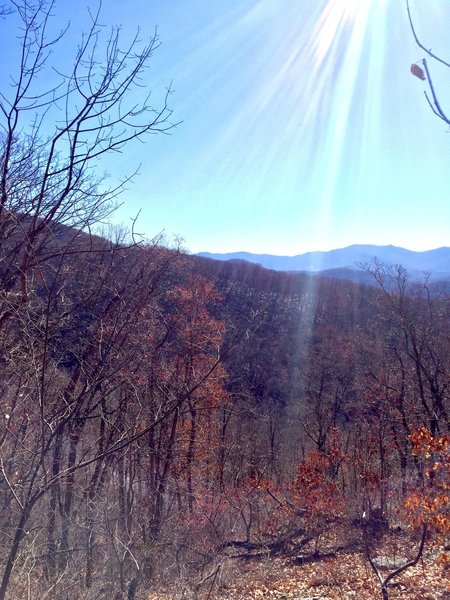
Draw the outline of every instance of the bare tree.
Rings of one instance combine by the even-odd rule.
[[[2,574],[0,598],[5,598],[15,573],[24,565],[37,563],[46,572],[50,590],[65,575],[75,538],[71,529],[81,500],[90,506],[102,488],[114,454],[125,448],[136,435],[135,423],[123,424],[124,411],[134,397],[117,375],[132,351],[129,342],[144,309],[148,310],[177,254],[158,248],[125,247],[121,240],[105,241],[91,234],[91,229],[109,214],[127,179],[111,188],[97,171],[101,157],[122,150],[134,140],[145,140],[149,134],[168,132],[173,126],[168,100],[171,90],[165,90],[160,107],[151,106],[149,95],[138,101],[148,63],[159,43],[156,33],[143,45],[136,37],[122,50],[119,29],[113,28],[103,43],[99,9],[92,17],[89,31],[83,36],[68,74],[55,70],[57,81],[45,88],[45,70],[52,67],[52,50],[62,42],[66,28],[53,38],[48,35],[54,3],[43,0],[13,0],[1,12],[3,27],[11,20],[19,23],[19,69],[11,78],[11,86],[0,91],[0,369],[2,404],[0,408],[0,500],[4,516],[2,520]],[[35,547],[44,540],[45,555],[36,557]],[[80,467],[85,470],[84,484],[75,478]],[[92,529],[89,518],[83,526],[89,533]]]
[[[420,79],[428,81],[430,95],[425,91],[424,93],[427,101],[435,115],[445,122],[450,125],[450,118],[443,110],[436,91],[428,64],[425,58],[421,62],[423,65],[425,73],[423,71],[417,64],[413,64],[411,68],[412,73],[420,78]],[[446,67],[450,68],[450,63],[425,46],[418,35],[414,23],[411,12],[409,0],[406,0],[407,12],[410,25],[414,38],[417,44],[430,58]]]
[[[402,573],[417,564],[422,557],[427,537],[428,528],[426,523],[422,524],[420,541],[414,558],[404,561],[402,565],[394,567],[392,569],[387,575],[383,575],[380,568],[377,564],[375,559],[371,556],[370,537],[365,527],[364,531],[364,546],[366,557],[379,582],[382,600],[389,600],[389,589],[391,582]]]
[[[53,38],[47,37],[53,4],[44,0],[17,0],[12,3],[15,18],[19,20],[21,46],[18,73],[12,75],[9,89],[0,90],[0,250],[2,254],[0,273],[4,293],[19,287],[21,292],[16,299],[16,306],[26,299],[26,273],[59,251],[59,245],[73,243],[78,234],[72,230],[61,231],[61,225],[87,230],[103,219],[114,208],[114,200],[123,189],[125,181],[110,188],[97,173],[99,160],[105,155],[122,151],[132,140],[143,140],[150,134],[168,132],[174,125],[170,120],[172,112],[168,105],[170,87],[166,90],[160,107],[150,105],[150,95],[138,100],[137,88],[143,87],[143,75],[158,44],[156,32],[143,46],[137,36],[122,50],[120,43],[120,30],[112,28],[108,38],[103,42],[98,10],[91,18],[90,29],[82,38],[69,73],[57,72],[58,80],[49,87],[43,86],[44,70],[51,67],[51,57],[55,46],[62,42],[66,28]],[[0,313],[0,324],[12,313],[3,309]],[[59,232],[55,239],[55,227]]]
[[[433,435],[443,430],[447,432],[450,427],[448,393],[448,374],[449,370],[448,351],[448,321],[449,299],[446,294],[440,295],[431,286],[426,275],[422,282],[412,282],[406,270],[402,265],[388,266],[375,259],[364,268],[372,275],[381,292],[380,299],[387,310],[386,314],[391,318],[389,332],[391,349],[403,356],[404,366],[410,364],[409,386],[414,388],[416,403],[416,419],[421,419],[430,429]]]

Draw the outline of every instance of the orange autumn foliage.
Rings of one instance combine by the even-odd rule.
[[[405,503],[407,509],[413,522],[427,522],[437,531],[443,533],[450,533],[450,435],[433,436],[427,428],[418,428],[411,436],[413,455],[422,461],[424,482],[421,490],[416,491],[408,497]]]
[[[340,461],[341,457],[331,450],[327,453],[312,451],[308,452],[298,466],[295,480],[292,489],[294,499],[297,507],[304,511],[306,516],[313,520],[334,517],[342,513],[343,507],[343,502],[336,479],[336,460]]]

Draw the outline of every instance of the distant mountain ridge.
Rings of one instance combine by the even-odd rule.
[[[293,256],[279,256],[267,254],[255,254],[246,252],[226,253],[216,253],[202,252],[197,255],[207,258],[224,261],[233,260],[243,260],[261,265],[266,268],[281,271],[320,272],[330,277],[350,279],[359,279],[361,272],[360,264],[368,263],[375,257],[382,262],[389,265],[395,265],[399,264],[405,267],[413,278],[421,278],[425,272],[430,273],[433,280],[446,280],[450,278],[450,247],[443,247],[423,252],[413,251],[391,245],[386,246],[368,245],[353,245],[335,250],[310,252]]]

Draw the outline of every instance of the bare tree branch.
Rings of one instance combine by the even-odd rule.
[[[426,59],[422,60],[430,89],[432,100],[431,100],[426,92],[424,92],[427,101],[435,115],[448,124],[450,124],[450,120],[446,115],[442,109],[435,90],[433,82]],[[450,63],[446,61],[426,47],[424,45],[418,37],[414,24],[411,13],[409,0],[406,0],[406,4],[409,22],[415,40],[418,46],[428,54],[433,59],[447,67],[450,68]],[[423,75],[422,79],[426,79]]]

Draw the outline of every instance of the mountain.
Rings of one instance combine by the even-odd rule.
[[[383,263],[390,265],[395,265],[399,264],[405,267],[413,278],[421,278],[425,272],[430,272],[433,280],[445,280],[450,279],[450,247],[445,247],[423,252],[417,252],[394,246],[358,245],[353,245],[340,249],[325,251],[310,252],[293,256],[279,256],[267,254],[254,254],[246,252],[242,252],[219,254],[204,252],[198,254],[202,257],[225,261],[230,260],[243,260],[261,265],[267,268],[279,271],[295,271],[320,272],[328,277],[361,281],[365,279],[360,266],[376,258]]]

